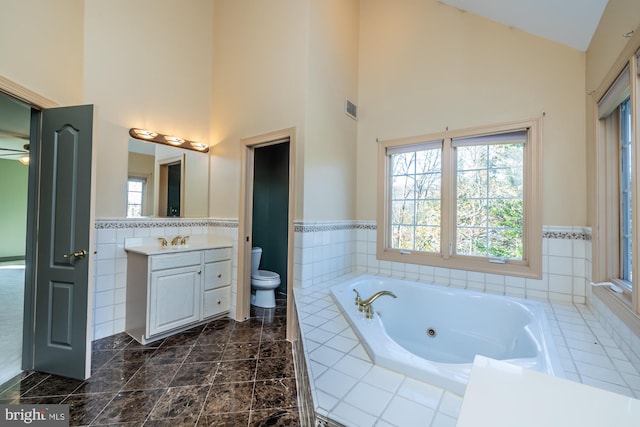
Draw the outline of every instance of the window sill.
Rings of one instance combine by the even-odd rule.
[[[604,287],[593,287],[592,290],[593,295],[597,296],[637,337],[640,337],[640,316],[633,312],[631,301],[627,293],[620,294]]]

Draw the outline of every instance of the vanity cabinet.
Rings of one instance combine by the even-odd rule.
[[[206,250],[204,254],[204,289],[202,311],[205,318],[224,312],[228,311],[230,307],[230,293],[231,273],[231,248],[221,248],[217,249]]]
[[[171,253],[147,254],[128,250],[127,281],[127,297],[125,326],[126,332],[143,344],[159,339],[188,328],[213,316],[220,315],[228,312],[230,308],[231,260],[231,247],[212,249],[177,251]]]

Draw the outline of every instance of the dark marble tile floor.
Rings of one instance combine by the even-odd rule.
[[[27,372],[0,386],[0,404],[69,404],[70,425],[103,426],[295,426],[300,425],[291,344],[285,340],[286,301],[279,299],[275,309],[252,308],[252,318],[244,322],[236,322],[230,319],[219,319],[159,341],[143,346],[124,333],[98,340],[93,343],[92,376],[84,382],[37,372]]]

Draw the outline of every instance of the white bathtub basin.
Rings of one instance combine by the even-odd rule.
[[[362,275],[331,288],[331,294],[360,339],[374,363],[460,394],[464,393],[475,355],[480,355],[558,376],[564,376],[542,303],[537,302],[370,275]],[[356,308],[354,288],[365,299],[381,290],[392,291],[398,298],[382,296],[373,303],[374,319],[368,319]]]

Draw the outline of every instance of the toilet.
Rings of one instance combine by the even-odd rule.
[[[251,265],[252,269],[251,276],[251,292],[250,303],[255,306],[265,308],[271,308],[275,307],[275,289],[281,284],[279,274],[271,271],[263,270],[259,270],[262,251],[261,247],[253,247],[251,255]]]

